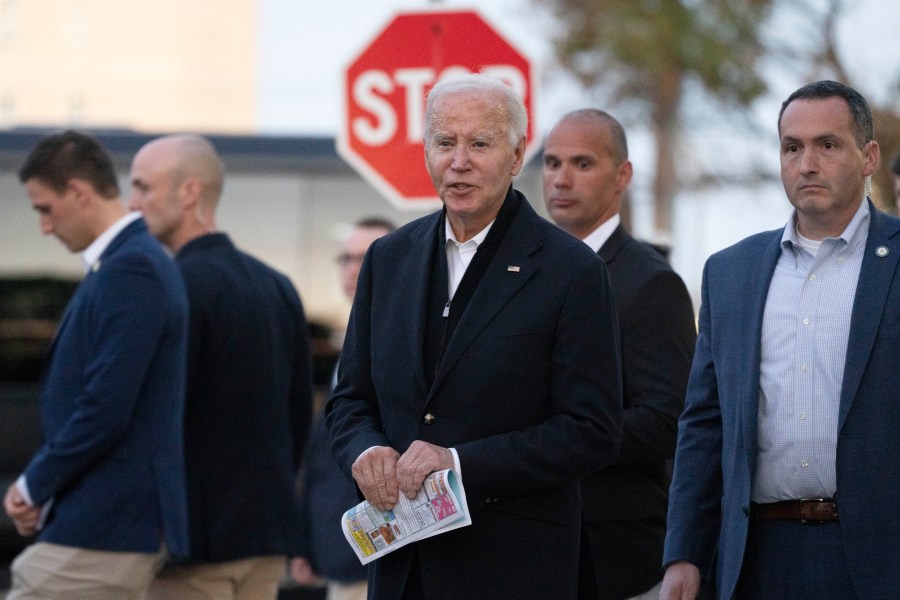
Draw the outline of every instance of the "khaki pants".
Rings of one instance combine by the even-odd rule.
[[[276,600],[279,584],[286,571],[286,556],[265,556],[218,563],[207,563],[181,566],[177,565],[164,568],[150,586],[148,600]]]
[[[366,600],[367,596],[367,580],[353,583],[345,583],[329,580],[327,584],[326,600]]]
[[[142,600],[150,581],[163,564],[168,554],[163,547],[158,553],[138,553],[98,551],[43,542],[38,542],[25,549],[11,565],[12,586],[6,600]]]

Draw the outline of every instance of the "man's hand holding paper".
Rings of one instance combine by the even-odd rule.
[[[454,457],[449,449],[418,440],[413,442],[402,456],[394,449],[387,447],[372,447],[361,454],[352,467],[353,477],[367,501],[379,510],[391,510],[397,502],[400,491],[409,499],[415,498],[422,486],[424,479],[433,472],[455,467]]]
[[[397,465],[399,453],[391,447],[376,446],[366,450],[356,460],[352,466],[352,475],[364,497],[371,505],[382,511],[391,510],[399,499],[399,490],[397,478]]]
[[[455,468],[453,453],[448,449],[418,440],[415,440],[397,462],[397,477],[400,491],[409,499],[415,498],[422,486],[425,478],[433,472]]]

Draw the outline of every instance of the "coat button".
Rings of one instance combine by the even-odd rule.
[[[434,422],[435,418],[433,414],[429,413],[428,413],[423,417],[424,424],[429,425],[430,425]]]

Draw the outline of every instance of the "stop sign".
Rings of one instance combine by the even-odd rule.
[[[345,104],[342,126],[337,139],[337,149],[340,155],[389,200],[400,208],[425,209],[435,207],[439,201],[425,166],[423,138],[423,120],[426,93],[437,81],[456,74],[480,72],[500,79],[515,89],[523,97],[529,118],[526,159],[536,150],[534,139],[534,96],[535,78],[530,61],[473,11],[430,11],[399,14],[372,40],[346,70],[343,97]]]

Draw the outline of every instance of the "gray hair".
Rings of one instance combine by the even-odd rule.
[[[443,96],[464,92],[474,92],[493,95],[501,100],[504,111],[503,118],[507,126],[510,144],[514,147],[518,145],[519,141],[527,136],[528,118],[524,103],[518,93],[509,86],[498,79],[482,74],[471,74],[440,80],[428,93],[425,110],[424,137],[426,145],[432,133],[431,124],[434,105]]]

